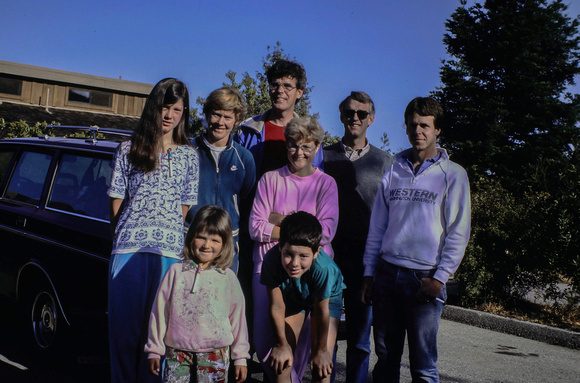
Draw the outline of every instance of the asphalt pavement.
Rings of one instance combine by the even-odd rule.
[[[509,383],[580,382],[580,334],[545,326],[504,318],[499,316],[447,305],[440,327],[438,344],[439,350],[439,367],[441,382],[462,383],[482,382]],[[22,343],[15,328],[19,325],[13,320],[0,315],[0,383],[32,382],[37,383],[86,383],[107,382],[108,366],[104,363],[94,363],[78,366],[56,360],[50,363],[39,363],[34,361],[28,351],[22,347]],[[337,382],[344,382],[346,342],[340,339],[337,360]],[[401,382],[411,382],[409,371],[407,350],[402,359]],[[250,382],[262,381],[262,375],[255,364],[251,364]],[[377,359],[372,354],[371,367]],[[310,381],[307,375],[304,382]]]

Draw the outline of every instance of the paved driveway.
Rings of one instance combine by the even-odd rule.
[[[477,382],[500,382],[509,383],[580,382],[580,351],[525,338],[480,328],[448,320],[442,320],[439,335],[439,366],[442,382],[466,383]],[[22,343],[18,333],[18,323],[13,319],[0,315],[0,383],[20,383],[25,382],[44,383],[88,383],[107,382],[108,366],[102,363],[93,365],[75,366],[59,361],[49,364],[38,364],[33,361]],[[337,382],[344,382],[345,341],[339,341],[338,367]],[[408,366],[408,356],[405,351],[402,365],[401,382],[411,382]],[[253,381],[261,381],[261,374],[257,372],[252,374]],[[375,362],[374,354],[371,365]]]

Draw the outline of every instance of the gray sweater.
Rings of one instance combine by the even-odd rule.
[[[324,153],[324,171],[335,179],[338,187],[339,201],[339,222],[336,237],[340,236],[364,242],[367,236],[372,207],[383,175],[392,161],[391,157],[385,152],[370,144],[370,151],[356,161],[352,161],[346,156],[340,141],[323,149]]]

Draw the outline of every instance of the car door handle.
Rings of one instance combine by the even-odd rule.
[[[16,227],[23,228],[26,226],[26,218],[22,217],[18,217],[17,219],[16,217],[16,221],[15,223]]]

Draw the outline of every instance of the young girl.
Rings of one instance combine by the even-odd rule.
[[[186,137],[189,118],[189,95],[184,83],[171,77],[157,83],[147,100],[139,123],[130,141],[120,144],[114,159],[114,169],[108,194],[110,198],[111,220],[114,235],[109,277],[109,327],[111,370],[112,383],[157,382],[161,380],[148,372],[146,355],[142,352],[146,341],[148,321],[157,288],[168,267],[179,260],[183,249],[184,231],[183,224],[185,215],[190,206],[197,204],[198,174],[198,155]]]
[[[188,231],[184,253],[184,260],[171,266],[160,284],[150,317],[148,341],[144,351],[149,354],[148,366],[152,374],[158,377],[160,369],[160,358],[165,355],[166,365],[164,375],[164,382],[188,382],[192,381],[200,383],[205,382],[226,382],[230,357],[234,360],[236,382],[245,382],[247,375],[246,359],[250,359],[248,335],[245,314],[245,301],[238,281],[232,270],[228,269],[233,262],[234,250],[231,221],[226,211],[216,206],[205,206],[197,212]]]

